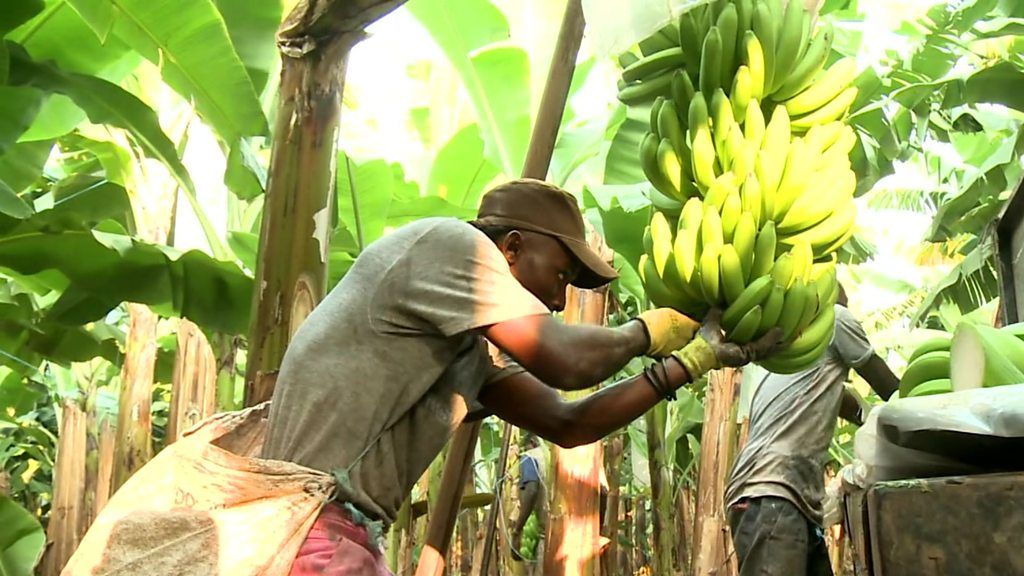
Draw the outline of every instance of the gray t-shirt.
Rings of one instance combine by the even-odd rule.
[[[731,506],[743,498],[774,496],[789,499],[811,520],[819,524],[822,520],[822,503],[824,488],[823,470],[838,415],[844,383],[851,368],[860,366],[870,358],[873,351],[862,326],[844,306],[836,305],[835,331],[829,346],[819,362],[807,370],[789,375],[767,373],[754,394],[750,410],[749,439],[736,459],[726,491],[725,505]]]
[[[351,485],[339,487],[339,500],[350,502],[372,516],[392,523],[402,500],[476,402],[480,386],[524,370],[494,350],[481,335],[483,327],[525,316],[549,314],[549,310],[514,278],[502,253],[492,241],[470,224],[449,218],[430,218],[404,226],[369,246],[342,280],[297,330],[285,354],[274,392],[263,457],[298,463],[321,471],[348,470]]]

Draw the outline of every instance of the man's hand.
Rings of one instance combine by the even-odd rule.
[[[684,366],[692,379],[697,379],[708,371],[724,367],[738,367],[764,358],[777,351],[782,339],[782,331],[778,328],[774,328],[757,340],[743,345],[726,341],[720,322],[722,310],[715,308],[707,313],[696,338],[687,345],[672,353]]]
[[[658,358],[663,358],[668,356],[691,341],[700,327],[698,323],[685,315],[670,308],[658,308],[641,313],[638,317],[645,327],[650,341],[646,355]]]

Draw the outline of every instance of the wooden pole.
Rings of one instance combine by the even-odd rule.
[[[40,570],[41,576],[58,576],[77,547],[84,532],[83,516],[86,516],[84,491],[86,476],[86,415],[75,402],[65,401],[62,406],[62,415],[54,470],[53,501],[46,537],[48,545]]]
[[[481,574],[486,574],[489,569],[494,542],[495,531],[498,521],[498,513],[502,509],[500,505],[507,466],[508,455],[511,442],[512,426],[507,423],[504,426],[503,436],[493,490],[495,497],[494,503],[489,508],[485,524],[485,533],[481,563]]]
[[[597,442],[570,449],[552,448],[555,471],[547,532],[543,573],[577,576],[597,576],[600,566],[600,473],[603,465],[602,442]],[[607,287],[596,290],[581,290],[569,288],[564,317],[565,324],[604,324],[607,316]],[[609,261],[614,255],[597,233],[592,231],[589,241],[591,247]],[[587,392],[566,393],[569,398],[583,396]]]
[[[735,369],[723,369],[710,373],[705,404],[705,416],[702,434],[696,520],[693,571],[694,576],[725,576],[730,573],[728,555],[732,543],[728,541],[728,527],[725,517],[723,504],[725,485],[729,470],[736,429],[733,405],[736,398],[737,381]]]
[[[584,24],[581,0],[568,0],[558,40],[555,48],[521,176],[539,179],[546,178],[565,107],[583,33]],[[472,459],[479,428],[478,424],[463,424],[455,433],[446,465],[457,467],[461,461],[461,466],[467,466]],[[459,508],[462,484],[448,498],[438,498],[438,514],[432,515],[428,532],[452,534],[455,516],[450,512]],[[423,554],[416,572],[417,576],[441,574],[444,568],[443,560],[446,555],[448,536],[432,543],[436,545],[443,541],[446,547]],[[493,521],[484,530],[488,535],[484,544],[487,562],[490,558],[489,546],[493,539]],[[497,478],[503,477],[508,464],[503,458],[499,461]],[[511,426],[506,423],[503,433],[503,446],[511,436]],[[452,522],[446,526],[435,526],[435,523],[447,522],[449,517]],[[486,574],[487,565],[482,565],[481,573]],[[461,446],[463,451],[456,450],[456,446]],[[496,497],[494,507],[500,501]]]
[[[327,223],[334,208],[336,147],[347,57],[352,47],[364,37],[364,28],[401,4],[405,0],[370,0],[362,2],[339,0],[311,0],[299,3],[278,30],[278,44],[282,59],[280,88],[260,237],[246,375],[245,404],[251,406],[270,399],[280,364],[293,333],[325,295],[330,228]]]

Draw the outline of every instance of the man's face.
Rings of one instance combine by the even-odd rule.
[[[552,311],[561,311],[565,308],[566,288],[576,278],[580,265],[570,252],[555,238],[542,234],[518,230],[509,233],[501,244],[501,248],[507,259],[514,277]]]

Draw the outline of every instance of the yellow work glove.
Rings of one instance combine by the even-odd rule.
[[[713,308],[706,316],[696,337],[688,344],[673,353],[690,375],[691,380],[696,380],[709,371],[724,367],[738,367],[764,358],[776,351],[782,339],[782,331],[778,328],[774,328],[757,340],[744,344],[738,344],[726,341],[720,324],[721,310]]]
[[[663,358],[668,356],[691,341],[700,326],[698,322],[677,311],[670,308],[659,308],[641,313],[638,318],[644,325],[648,334],[650,342],[646,355],[658,358]]]

